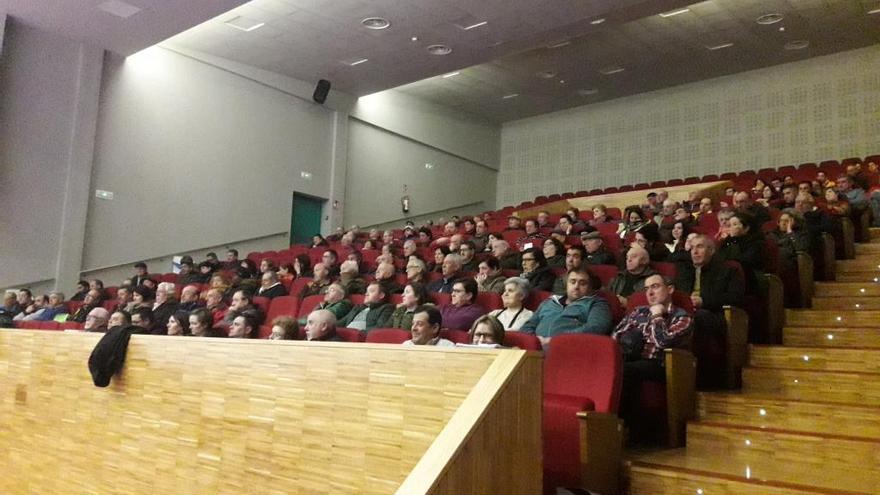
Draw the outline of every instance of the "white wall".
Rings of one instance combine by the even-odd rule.
[[[333,112],[278,90],[162,48],[154,47],[126,60],[106,59],[92,188],[113,191],[115,200],[91,199],[83,268],[89,270],[191,250],[277,234],[289,231],[291,194],[294,190],[318,197],[328,197],[332,154]],[[300,178],[301,171],[313,173],[311,181]]]
[[[501,169],[498,185],[498,205],[515,204],[542,194],[583,190],[608,186],[777,166],[880,153],[880,46],[875,46],[686,85],[508,123],[503,126],[501,142]]]

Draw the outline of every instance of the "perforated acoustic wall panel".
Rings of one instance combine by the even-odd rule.
[[[880,74],[876,70],[880,61],[880,46],[876,46],[682,86],[508,123],[502,129],[501,168],[498,184],[498,206],[513,204],[544,194],[743,170],[865,155],[880,151]]]

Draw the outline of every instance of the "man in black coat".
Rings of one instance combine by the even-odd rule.
[[[276,272],[272,270],[269,270],[262,274],[261,282],[261,286],[258,292],[258,296],[270,298],[271,299],[277,297],[289,295],[288,291],[282,283],[278,279]]]

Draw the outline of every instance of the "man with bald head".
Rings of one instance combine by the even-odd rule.
[[[314,276],[313,280],[306,284],[301,291],[299,297],[303,299],[309,296],[324,294],[331,283],[330,272],[324,263],[316,263],[313,268],[313,272]]]
[[[656,273],[650,266],[650,256],[647,250],[637,244],[633,243],[627,252],[626,257],[625,270],[620,271],[610,282],[608,289],[617,295],[622,305],[626,306],[627,298],[634,293],[644,290],[644,281],[650,276]]]
[[[110,316],[109,312],[102,307],[97,307],[89,311],[86,317],[83,329],[89,332],[96,332],[107,333],[107,326]]]
[[[395,294],[399,294],[403,292],[403,288],[395,280],[395,269],[393,263],[383,262],[377,266],[375,274],[375,280],[383,285],[384,290],[386,291],[388,295]]]
[[[199,288],[194,285],[187,285],[181,292],[180,301],[178,307],[178,311],[182,310],[185,311],[190,312],[200,307],[199,294]]]
[[[518,253],[514,252],[507,241],[499,239],[494,242],[492,248],[492,255],[499,260],[502,269],[506,269],[517,270],[521,269],[521,264]]]
[[[336,332],[336,325],[337,321],[335,315],[327,310],[315,310],[310,313],[307,318],[307,322],[305,327],[306,337],[307,341],[343,341]]]

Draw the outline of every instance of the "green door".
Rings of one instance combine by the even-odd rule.
[[[318,199],[300,194],[293,193],[290,235],[290,244],[310,244],[312,236],[320,233],[321,220],[323,200]]]

